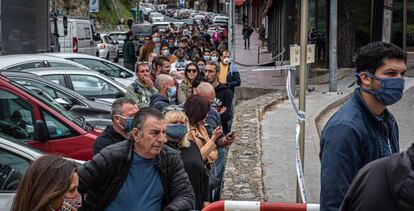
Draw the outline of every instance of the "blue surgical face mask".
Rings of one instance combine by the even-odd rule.
[[[210,56],[203,56],[203,57],[205,61],[209,61],[210,60]]]
[[[172,87],[170,87],[167,91],[167,96],[171,98],[175,96],[176,94],[176,87],[174,86]]]
[[[153,42],[157,43],[160,42],[160,38],[153,38]]]
[[[126,132],[127,132],[127,133],[131,131],[132,127],[133,118],[129,117],[125,117],[121,115],[116,115],[118,116],[124,119],[125,119],[125,126],[123,126],[120,124],[117,125]]]
[[[173,138],[174,139],[169,141],[177,142],[181,140],[187,133],[188,132],[187,127],[185,124],[175,124],[171,125],[167,125],[166,135],[171,138]]]
[[[164,56],[169,56],[170,55],[170,51],[168,50],[164,50],[163,53]]]
[[[361,90],[367,93],[369,93],[375,96],[378,101],[385,106],[391,105],[396,103],[397,102],[402,98],[405,85],[405,80],[402,78],[380,78],[368,72],[365,73],[371,78],[375,80],[377,80],[381,82],[381,86],[379,90],[369,90],[365,88],[361,87]]]

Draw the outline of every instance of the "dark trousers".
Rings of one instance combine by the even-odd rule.
[[[245,37],[244,40],[244,48],[247,49],[245,48],[249,49],[250,47],[250,35],[249,37]]]

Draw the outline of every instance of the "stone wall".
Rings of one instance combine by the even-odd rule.
[[[260,122],[264,112],[276,105],[286,100],[286,94],[279,91],[257,97],[253,99],[242,102],[236,106],[232,129],[238,131],[237,139],[234,144],[230,147],[227,158],[226,167],[224,174],[224,182],[222,196],[223,200],[248,200],[263,201],[265,197],[263,186],[262,156],[261,133],[261,126]]]

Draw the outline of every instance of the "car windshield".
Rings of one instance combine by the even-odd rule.
[[[63,108],[57,103],[53,100],[50,100],[40,95],[36,92],[30,89],[23,86],[16,82],[11,82],[12,84],[28,93],[34,97],[38,100],[45,104],[52,109],[80,127],[83,128],[87,127],[85,126],[87,125],[83,123],[77,118],[71,114]]]
[[[152,26],[150,25],[133,25],[132,28],[133,33],[136,34],[152,34]]]
[[[155,13],[154,12],[153,17],[163,17],[163,15],[159,13]]]
[[[125,34],[111,34],[110,36],[113,40],[117,41],[121,40],[125,40],[127,38]]]

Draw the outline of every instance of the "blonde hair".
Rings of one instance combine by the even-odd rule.
[[[169,123],[176,122],[183,122],[186,124],[188,133],[180,140],[178,144],[180,148],[186,148],[190,147],[190,142],[188,137],[189,135],[190,130],[188,117],[187,117],[185,113],[177,109],[178,110],[173,110],[169,111],[164,114],[164,119],[165,119],[167,126]]]

